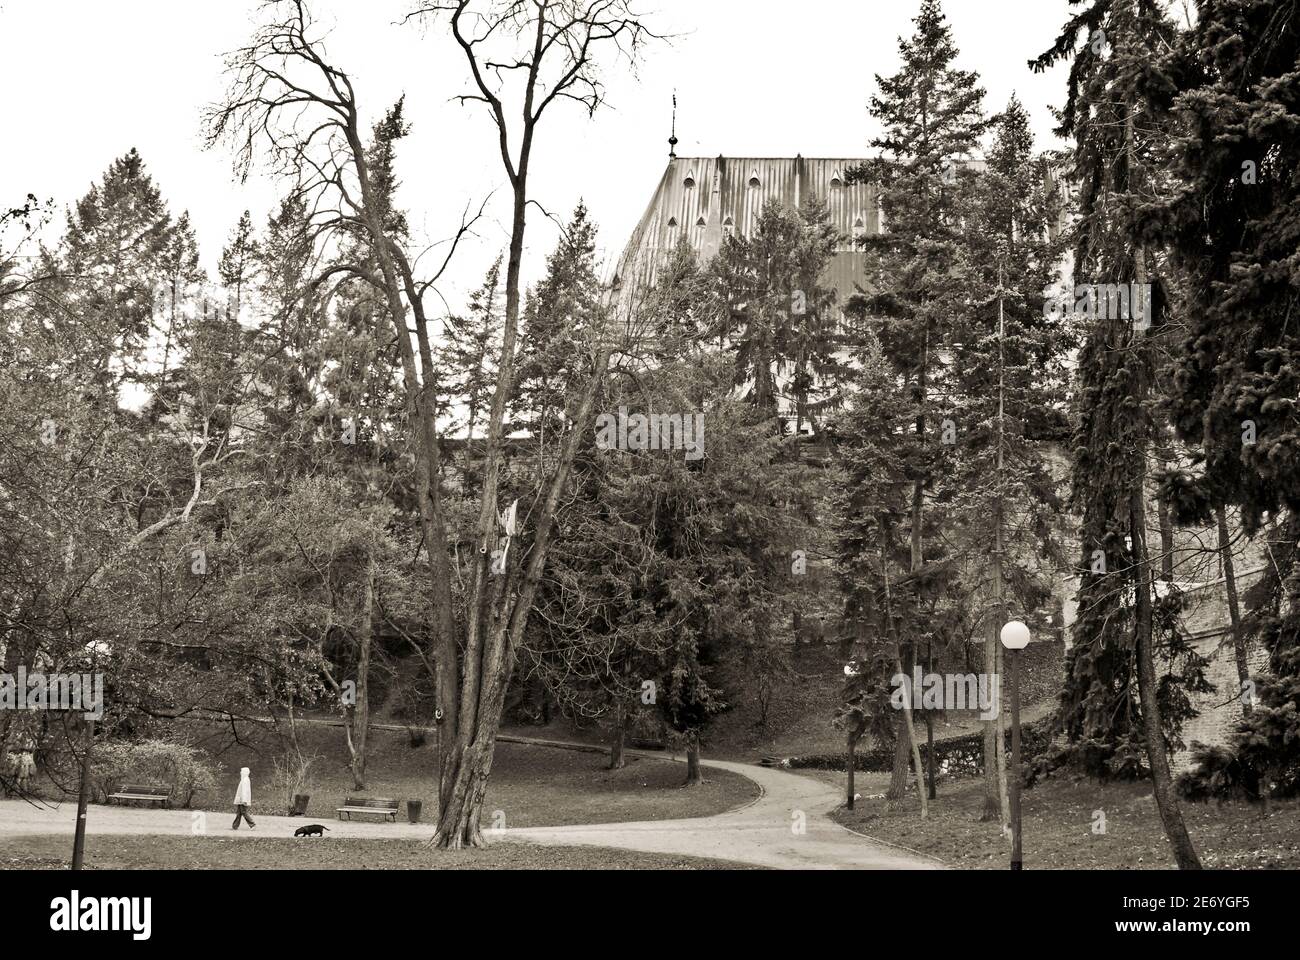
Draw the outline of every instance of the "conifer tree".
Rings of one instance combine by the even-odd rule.
[[[488,404],[495,381],[501,324],[500,305],[500,274],[502,259],[499,255],[490,268],[481,285],[471,295],[464,317],[448,317],[446,338],[438,353],[443,370],[442,383],[447,402],[463,406],[466,442],[472,442]]]
[[[1067,99],[1057,134],[1074,139],[1074,175],[1081,188],[1074,266],[1075,284],[1134,284],[1152,289],[1149,311],[1103,309],[1088,327],[1078,362],[1080,383],[1076,404],[1072,501],[1082,514],[1079,613],[1069,658],[1063,711],[1070,736],[1100,753],[1112,772],[1133,764],[1140,732],[1162,823],[1180,869],[1201,867],[1172,789],[1155,660],[1158,609],[1147,537],[1148,458],[1160,434],[1154,419],[1152,386],[1156,376],[1154,337],[1163,325],[1168,295],[1157,272],[1146,209],[1164,190],[1157,155],[1169,128],[1166,106],[1170,84],[1161,55],[1176,42],[1175,27],[1153,0],[1094,0],[1069,19],[1055,45],[1030,65],[1039,70],[1062,59],[1072,59]]]
[[[953,319],[968,309],[975,276],[963,235],[962,217],[972,209],[977,177],[969,165],[989,124],[982,112],[983,91],[975,73],[956,68],[957,50],[938,0],[923,0],[913,35],[898,42],[903,66],[890,77],[875,77],[880,92],[871,98],[871,111],[884,130],[871,144],[880,154],[845,177],[879,183],[883,233],[861,238],[868,255],[867,292],[851,304],[852,313],[868,318],[901,389],[909,393],[914,412],[911,436],[893,439],[908,448],[910,503],[906,524],[897,529],[909,542],[909,575],[921,577],[926,560],[925,538],[927,501],[939,495],[934,485],[942,479],[941,410],[935,409],[935,398],[950,393]],[[899,800],[907,766],[902,718],[890,797]],[[916,654],[911,644],[904,644],[904,672],[910,672]],[[914,632],[906,626],[900,634],[910,637]]]
[[[239,318],[256,285],[258,273],[258,263],[261,253],[254,231],[249,211],[244,210],[221,256],[218,266],[218,277],[230,301],[229,307],[233,311],[235,318]]]
[[[1072,342],[1065,318],[1042,310],[1043,293],[1053,281],[1064,247],[1055,229],[1062,207],[1046,157],[1034,153],[1027,112],[1014,96],[995,121],[995,134],[985,173],[980,178],[965,240],[973,266],[970,308],[955,317],[954,382],[957,397],[951,416],[952,466],[953,512],[963,549],[972,558],[963,564],[966,576],[984,593],[984,673],[1003,676],[999,629],[1011,616],[1032,617],[1050,594],[1050,575],[1062,568],[1054,527],[1062,502],[1045,445],[1049,439],[1062,439],[1067,378],[1064,362]],[[1001,716],[985,722],[985,819],[1008,818]]]
[[[515,396],[518,426],[528,429],[543,458],[564,433],[569,403],[587,371],[579,345],[585,341],[601,311],[601,292],[595,264],[596,224],[590,220],[586,206],[580,201],[548,261],[545,277],[530,291],[525,311]]]
[[[794,411],[796,432],[823,410],[833,409],[844,370],[837,354],[840,344],[836,293],[820,281],[840,239],[830,220],[827,204],[811,199],[798,210],[788,210],[774,198],[765,204],[750,236],[730,235],[707,270],[716,319],[711,334],[725,341],[734,355],[736,386],[744,389],[746,398],[769,417],[777,415],[783,397]]]
[[[79,357],[93,369],[74,371],[78,382],[113,390],[122,382],[141,379],[161,263],[173,238],[173,222],[159,191],[135,149],[113,163],[101,179],[69,212],[60,273],[68,279],[64,299],[67,309],[53,317],[59,328],[94,348]]]
[[[1182,188],[1168,203],[1162,224],[1185,295],[1189,329],[1178,362],[1171,407],[1179,435],[1201,453],[1196,477],[1185,472],[1168,484],[1180,510],[1223,528],[1226,509],[1236,506],[1248,532],[1263,531],[1273,561],[1246,598],[1248,609],[1238,615],[1232,580],[1227,581],[1244,719],[1232,736],[1228,751],[1210,751],[1202,757],[1201,774],[1245,777],[1251,792],[1266,799],[1271,782],[1280,793],[1300,791],[1300,713],[1300,578],[1295,577],[1300,510],[1300,423],[1294,402],[1299,386],[1300,340],[1289,330],[1298,304],[1293,269],[1300,212],[1300,187],[1294,175],[1300,160],[1300,88],[1300,22],[1282,6],[1267,0],[1207,0],[1199,5],[1196,23],[1168,59],[1176,90],[1174,116],[1178,124],[1169,157]],[[1253,681],[1245,661],[1248,638],[1268,649],[1270,674]]]

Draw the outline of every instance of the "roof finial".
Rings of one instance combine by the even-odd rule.
[[[675,147],[679,141],[675,134],[675,126],[677,106],[677,100],[675,90],[674,91],[672,101],[673,105],[672,118],[672,132],[668,142],[670,146],[670,159],[676,159]]]

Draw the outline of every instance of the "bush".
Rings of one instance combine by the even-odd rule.
[[[1210,746],[1195,741],[1192,745],[1193,768],[1177,777],[1174,786],[1180,796],[1190,801],[1203,802],[1213,799],[1220,800],[1237,799],[1258,800],[1258,777],[1244,765],[1233,750],[1220,746]]]
[[[295,794],[310,794],[314,781],[312,769],[320,758],[315,756],[305,758],[298,755],[286,753],[272,757],[273,772],[271,778],[271,788],[284,798],[285,812],[293,810]]]
[[[1177,779],[1176,786],[1181,794],[1191,800],[1226,799],[1262,800],[1271,797],[1288,797],[1300,795],[1300,676],[1289,675],[1284,677],[1263,677],[1258,684],[1260,699],[1248,716],[1235,723],[1224,747],[1210,747],[1198,743],[1193,745],[1194,768]]]
[[[105,802],[108,795],[117,791],[124,783],[141,783],[168,787],[171,792],[166,806],[176,808],[190,808],[197,798],[215,802],[221,766],[202,750],[186,744],[163,740],[146,740],[134,743],[119,741],[96,744],[92,763],[91,789],[95,802]]]
[[[953,779],[983,775],[983,732],[969,734],[935,741],[936,779]],[[1050,750],[1051,740],[1048,721],[1040,720],[1022,725],[1022,768],[1029,770],[1037,758]],[[855,769],[870,772],[887,772],[892,769],[895,748],[893,743],[855,752]],[[842,751],[834,754],[815,755],[790,758],[788,762],[791,769],[808,768],[844,771],[847,759]],[[923,765],[927,764],[927,743],[918,743]],[[1005,740],[1009,764],[1011,733],[1008,729]]]

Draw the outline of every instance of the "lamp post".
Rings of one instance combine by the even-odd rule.
[[[441,823],[442,807],[442,791],[443,783],[442,760],[441,732],[444,715],[440,707],[435,709],[436,754],[437,772],[437,804],[438,822]]]
[[[855,731],[850,725],[846,723],[847,735],[846,767],[847,773],[847,791],[846,808],[853,811],[855,803],[855,750],[856,742]],[[846,678],[851,678],[857,675],[857,671],[852,663],[848,663],[843,667]]]
[[[89,789],[92,767],[92,754],[94,743],[94,731],[95,721],[92,715],[83,716],[84,728],[83,754],[81,765],[71,870],[78,871],[83,869]],[[92,640],[84,647],[90,655],[90,667],[92,678],[98,671],[98,658],[101,653],[111,653],[111,647],[106,641]]]
[[[1003,626],[1000,633],[1001,644],[1011,653],[1012,752],[1011,794],[1010,799],[1013,841],[1010,869],[1014,871],[1022,870],[1022,843],[1020,745],[1021,738],[1019,706],[1019,665],[1020,653],[1030,641],[1030,631],[1026,624],[1014,619]]]

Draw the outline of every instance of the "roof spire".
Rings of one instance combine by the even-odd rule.
[[[677,104],[676,93],[674,89],[672,100],[673,105],[672,116],[672,131],[669,139],[670,151],[670,159],[676,159],[675,149],[678,142],[675,132],[675,127]]]

